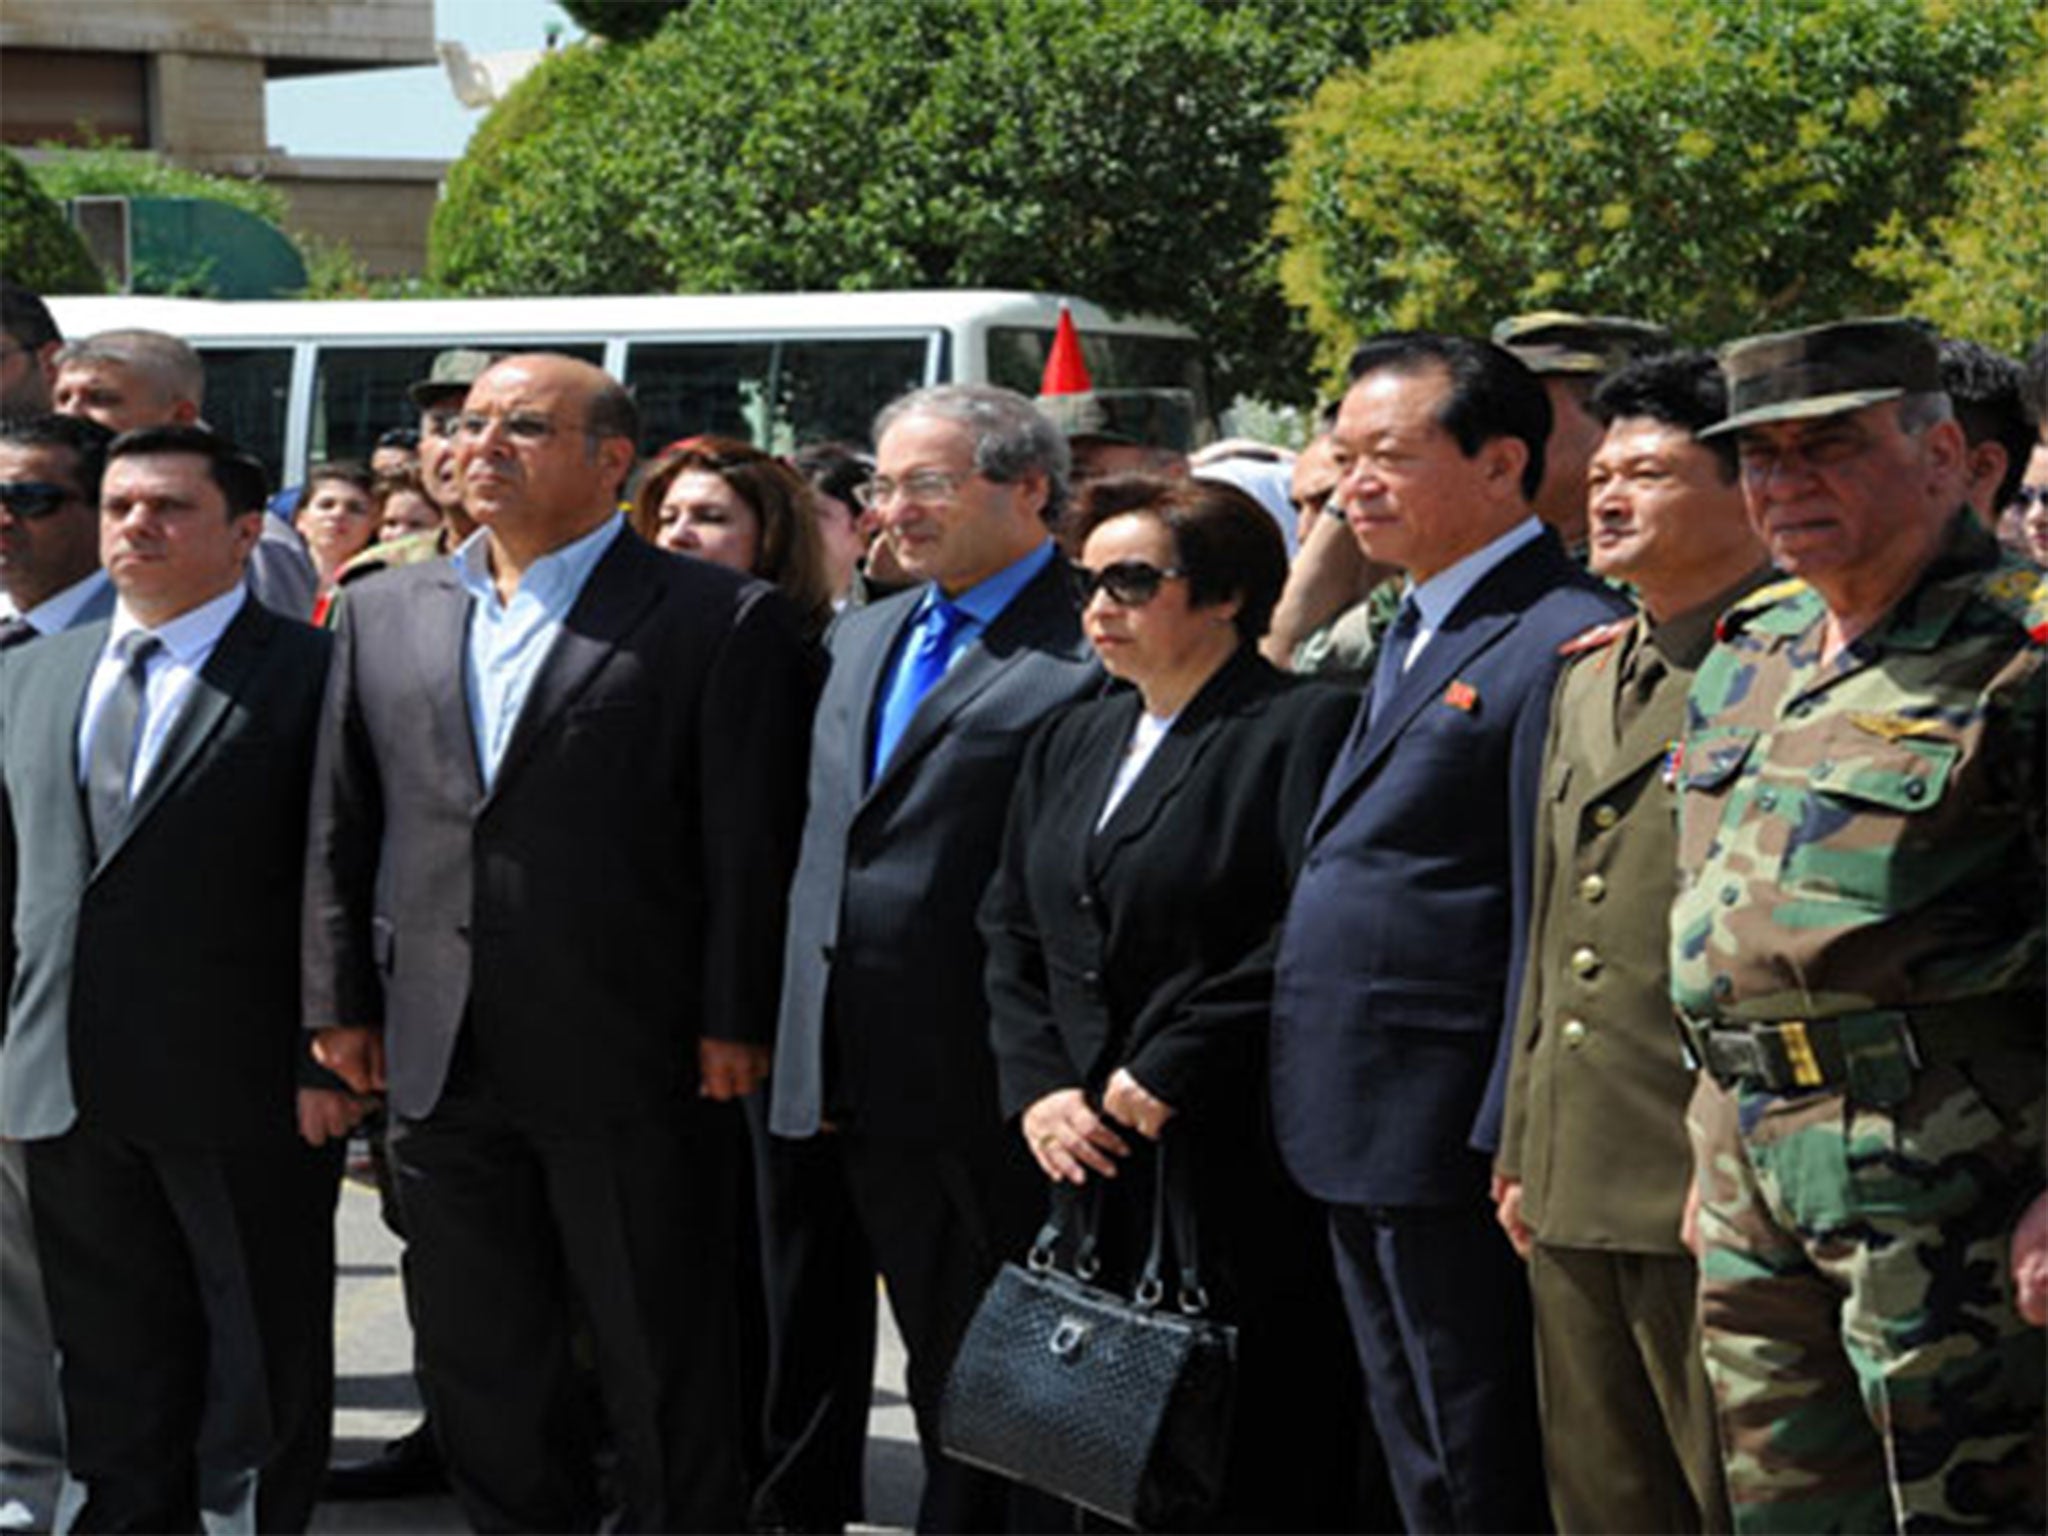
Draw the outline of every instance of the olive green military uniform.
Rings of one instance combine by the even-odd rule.
[[[1698,1350],[1695,1266],[1678,1233],[1692,1162],[1683,1116],[1694,1082],[1670,1008],[1667,923],[1676,880],[1675,767],[1688,687],[1725,606],[1766,579],[1761,571],[1716,600],[1655,628],[1644,615],[1592,631],[1568,648],[1579,653],[1561,676],[1551,718],[1533,871],[1534,913],[1497,1167],[1523,1183],[1523,1215],[1536,1240],[1529,1262],[1552,1506],[1561,1531],[1687,1532],[1728,1529],[1712,1400]]]
[[[1966,510],[1952,520],[1941,552],[1894,610],[1829,663],[1820,660],[1827,615],[1819,596],[1797,582],[1770,588],[1732,610],[1693,687],[1680,772],[1681,889],[1672,914],[1672,984],[1701,1060],[1725,1086],[1699,1125],[1703,1334],[1719,1407],[1738,1531],[2043,1529],[2044,1336],[2017,1316],[2007,1248],[2016,1219],[2043,1186],[2044,1010],[2044,660],[2048,622],[2039,573],[2006,562]]]

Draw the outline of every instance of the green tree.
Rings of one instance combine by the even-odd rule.
[[[1305,387],[1306,341],[1278,293],[1271,179],[1299,93],[1373,37],[1353,16],[1368,11],[1385,27],[1436,26],[1493,8],[1488,0],[1409,0],[1377,8],[1320,0],[901,0],[871,5],[825,0],[699,0],[641,45],[568,49],[526,78],[492,114],[452,173],[429,240],[432,277],[467,292],[720,291],[988,286],[1064,291],[1185,322],[1217,347],[1220,383],[1288,397]]]
[[[2036,19],[2045,45],[2002,86],[1982,98],[1954,180],[1953,211],[1922,225],[1896,214],[1863,259],[1872,275],[1907,286],[1906,308],[1936,322],[1945,331],[2022,355],[2048,332],[2048,223],[2043,220],[2044,167],[2048,167],[2048,13]]]
[[[18,156],[0,149],[0,269],[9,280],[42,294],[104,293],[106,280],[59,205],[39,185]]]
[[[1330,367],[1363,331],[1417,324],[1480,332],[1502,315],[1540,306],[1629,313],[1657,319],[1698,340],[1897,307],[1906,286],[1856,259],[1895,216],[1920,227],[1944,209],[1973,92],[2036,48],[2029,0],[1634,0],[1525,0],[1490,25],[1385,51],[1370,68],[1333,77],[1294,125],[1280,206],[1285,292],[1305,309]]]

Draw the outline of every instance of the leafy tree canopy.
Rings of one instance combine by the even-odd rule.
[[[106,280],[59,205],[41,187],[18,156],[0,149],[0,270],[13,282],[42,294],[104,293]]]
[[[1397,325],[1482,332],[1502,315],[1542,306],[1644,315],[1700,340],[1897,308],[1908,296],[1905,271],[1857,259],[1884,228],[1939,232],[1974,92],[2040,53],[2030,0],[1719,0],[1525,0],[1490,26],[1388,50],[1368,68],[1331,78],[1294,125],[1281,197],[1285,292],[1307,309],[1326,364],[1334,368],[1360,333]],[[2038,189],[2038,162],[2013,182]],[[2015,303],[2010,287],[1987,304]]]
[[[1282,120],[1310,84],[1384,40],[1492,12],[1499,0],[1410,0],[1379,7],[1324,0],[894,0],[883,6],[820,0],[700,0],[639,46],[568,49],[526,78],[492,114],[450,176],[429,243],[431,277],[468,293],[557,293],[993,286],[1075,292],[1116,308],[1179,318],[1217,346],[1222,384],[1287,397],[1305,387],[1306,342],[1279,295],[1272,230],[1272,175],[1283,145]]]

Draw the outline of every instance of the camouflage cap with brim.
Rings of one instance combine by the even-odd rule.
[[[1638,356],[1670,348],[1672,334],[1663,326],[1622,316],[1589,316],[1563,311],[1537,311],[1504,319],[1493,328],[1492,341],[1510,351],[1535,374],[1599,375],[1611,372]]]
[[[1722,348],[1719,358],[1729,394],[1729,416],[1697,434],[1708,438],[1768,423],[1833,416],[1913,394],[1940,391],[1939,349],[1934,331],[1922,322],[1904,318],[1872,318],[1839,322],[1740,339]]]
[[[415,406],[423,410],[433,402],[457,394],[463,394],[484,372],[501,359],[503,354],[481,349],[460,348],[441,351],[434,357],[428,377],[408,386],[408,393]]]

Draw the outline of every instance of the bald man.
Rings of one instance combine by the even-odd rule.
[[[616,1530],[739,1530],[746,1521],[738,1401],[733,1187],[743,1146],[737,1099],[764,1079],[777,1006],[784,907],[801,812],[814,669],[788,608],[768,585],[650,548],[615,512],[639,432],[631,397],[602,371],[563,356],[505,358],[473,384],[455,427],[463,503],[480,527],[451,557],[367,577],[345,603],[315,771],[305,944],[305,997],[317,1055],[361,1092],[386,1092],[423,1378],[455,1492],[475,1529],[592,1530],[601,1518],[587,1411],[578,1401],[568,1349],[572,1306],[587,1320],[616,1456]]]

